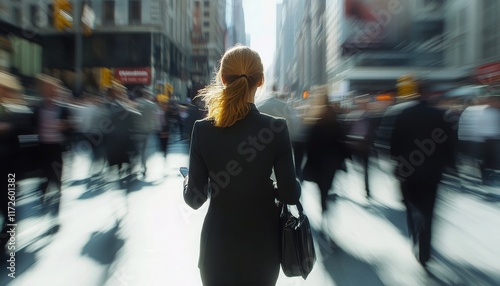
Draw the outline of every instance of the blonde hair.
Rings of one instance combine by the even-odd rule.
[[[220,68],[211,84],[199,91],[198,95],[204,100],[208,109],[207,117],[213,120],[216,127],[227,127],[231,126],[237,121],[245,117],[250,112],[250,106],[248,103],[253,100],[253,92],[256,88],[263,80],[263,66],[259,54],[253,50],[245,46],[238,45],[226,51],[220,62]]]

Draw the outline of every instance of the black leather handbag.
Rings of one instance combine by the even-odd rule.
[[[302,205],[299,202],[296,206],[299,212],[299,218],[295,217],[290,211],[288,205],[279,203],[280,213],[281,243],[281,264],[284,274],[288,277],[302,276],[305,280],[312,270],[316,260],[316,256],[313,238],[308,218],[304,213]]]

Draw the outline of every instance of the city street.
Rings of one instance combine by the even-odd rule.
[[[187,141],[176,141],[171,144],[165,166],[159,153],[152,154],[148,162],[148,176],[132,180],[127,189],[120,189],[114,172],[102,173],[102,181],[95,175],[90,188],[87,179],[89,160],[77,154],[67,161],[71,166],[65,176],[59,221],[60,229],[53,234],[47,232],[55,222],[38,207],[38,197],[34,192],[39,179],[30,179],[20,182],[17,209],[18,226],[16,234],[17,247],[15,280],[5,274],[0,277],[0,285],[107,286],[132,286],[155,285],[196,286],[201,285],[197,264],[201,226],[208,204],[195,211],[185,204],[182,197],[182,178],[177,169],[188,164]],[[500,230],[497,225],[500,218],[500,192],[497,188],[474,193],[473,188],[448,179],[441,187],[436,209],[434,229],[434,252],[427,271],[422,268],[413,255],[407,236],[405,210],[401,202],[398,185],[391,174],[389,162],[372,163],[371,175],[372,199],[365,198],[362,176],[356,165],[348,163],[348,173],[340,172],[334,183],[336,196],[332,195],[327,216],[322,219],[318,191],[315,185],[304,181],[302,199],[305,211],[310,218],[316,240],[317,262],[308,279],[285,277],[281,272],[277,286],[320,285],[500,285]],[[2,266],[8,257],[4,256]]]

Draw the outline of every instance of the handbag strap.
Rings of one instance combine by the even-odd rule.
[[[304,216],[304,212],[302,204],[299,202],[298,201],[295,205],[298,211],[299,215],[299,217],[303,217]],[[289,205],[281,202],[279,202],[280,208],[280,210],[282,210],[284,209],[288,211],[288,209]]]
[[[300,202],[297,202],[296,206],[298,210],[300,218],[301,217],[304,215],[303,210],[303,208]]]

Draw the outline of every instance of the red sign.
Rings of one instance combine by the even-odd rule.
[[[144,68],[119,68],[115,69],[115,77],[120,83],[125,85],[130,84],[138,84],[149,85],[151,82],[151,68],[146,67]]]
[[[500,62],[496,62],[498,63],[492,63],[481,66],[476,69],[475,74],[477,79],[483,84],[488,85],[486,84],[491,84],[495,82],[500,82]]]

